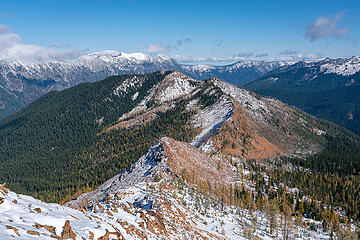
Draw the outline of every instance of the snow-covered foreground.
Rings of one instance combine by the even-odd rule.
[[[204,197],[193,189],[188,188],[184,186],[179,188],[165,180],[158,182],[145,182],[120,190],[115,194],[86,210],[79,210],[56,204],[45,203],[28,196],[20,195],[10,191],[6,193],[4,188],[0,195],[4,198],[0,206],[0,239],[97,239],[145,239],[173,239],[246,239],[244,235],[249,234],[253,237],[257,236],[261,239],[275,239],[282,236],[281,229],[271,235],[268,230],[268,220],[263,212],[251,212],[235,207],[224,207],[221,211],[221,205],[218,201]],[[316,232],[301,228],[293,227],[292,232],[292,239],[329,239],[320,229]],[[253,226],[256,220],[255,232]]]

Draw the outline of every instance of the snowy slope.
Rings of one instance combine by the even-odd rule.
[[[299,62],[295,64],[291,65],[286,65],[282,66],[270,73],[271,74],[275,74],[298,70],[304,68],[312,69],[314,72],[314,74],[335,74],[341,76],[350,76],[355,74],[360,71],[360,59],[358,56],[354,56],[350,58],[340,58],[336,59],[326,58],[322,60],[318,61]]]
[[[194,117],[193,122],[193,126],[201,130],[199,134],[195,138],[192,143],[194,146],[198,147],[205,143],[208,137],[216,132],[222,125],[227,119],[229,119],[232,114],[233,109],[233,105],[231,101],[228,97],[222,96],[219,100],[210,107],[200,110]]]
[[[239,104],[247,109],[253,117],[257,118],[262,119],[267,115],[270,113],[268,107],[267,107],[265,102],[259,99],[254,96],[248,91],[230,84],[214,78],[213,80],[212,78],[213,83],[217,86],[226,94],[230,96],[238,102]]]
[[[357,55],[353,57],[348,59],[329,60],[324,63],[320,65],[320,71],[325,73],[326,74],[334,73],[338,75],[348,76],[353,75],[356,73],[360,71],[360,59]]]

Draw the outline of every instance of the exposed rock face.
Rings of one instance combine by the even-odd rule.
[[[61,238],[64,239],[71,239],[76,240],[76,235],[73,231],[71,227],[69,219],[68,221],[67,219],[63,227],[63,229],[61,234]]]
[[[39,228],[44,228],[49,232],[56,235],[56,228],[52,226],[47,225],[43,225],[35,222],[34,226],[36,227],[34,228],[41,229]]]
[[[27,233],[31,235],[40,236],[40,233],[36,231],[31,230],[27,230]]]

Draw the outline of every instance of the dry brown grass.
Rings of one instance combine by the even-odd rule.
[[[166,153],[168,160],[169,169],[180,178],[184,178],[190,184],[198,186],[203,182],[222,183],[231,183],[233,174],[231,165],[227,159],[215,156],[211,157],[204,153],[200,152],[200,150],[187,143],[183,142],[176,141],[173,139],[166,137],[162,139],[163,147]]]

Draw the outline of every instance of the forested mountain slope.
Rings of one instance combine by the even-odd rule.
[[[295,106],[315,116],[332,121],[347,128],[355,133],[360,134],[360,96],[359,92],[360,74],[360,60],[358,56],[346,59],[327,59],[317,62],[301,62],[297,63],[292,66],[285,66],[268,73],[254,81],[247,84],[245,88],[263,95],[277,98],[291,106]]]

